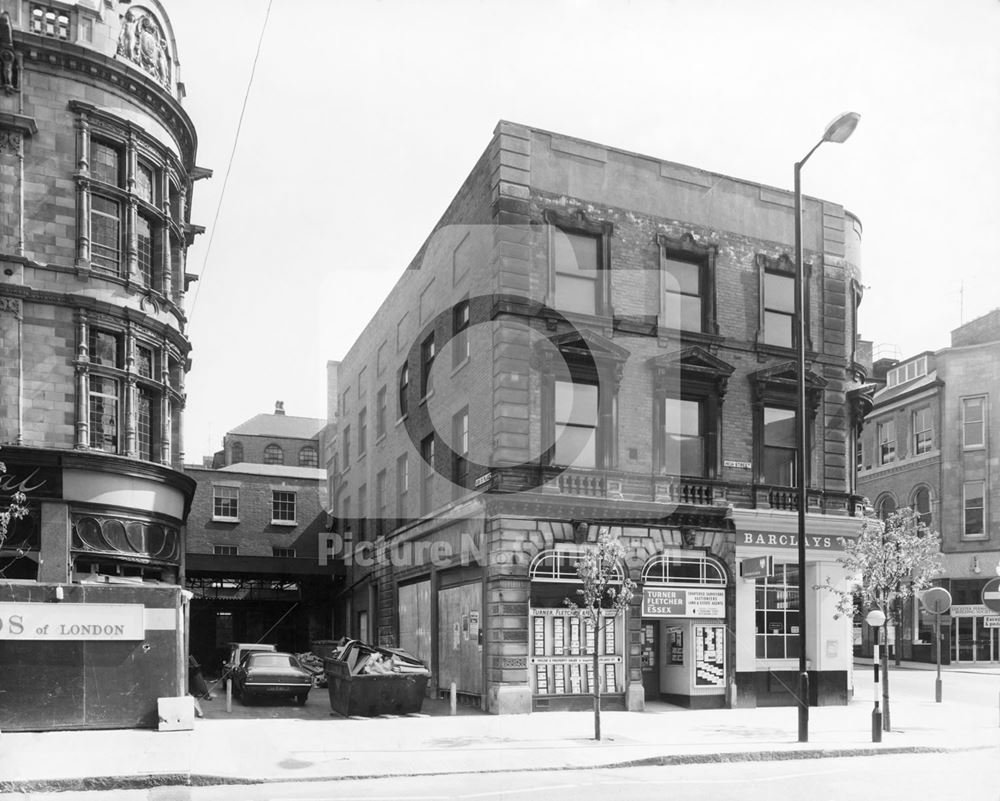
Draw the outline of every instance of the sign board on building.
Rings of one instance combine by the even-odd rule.
[[[643,586],[641,613],[643,617],[656,618],[684,617],[715,618],[725,617],[725,591],[721,589],[713,589]]]
[[[994,612],[1000,612],[1000,576],[989,580],[984,586],[982,592],[982,600],[984,605]]]
[[[773,562],[773,556],[768,555],[757,557],[747,558],[740,560],[740,575],[744,578],[751,579],[749,578],[769,577],[774,575]]]
[[[474,488],[478,488],[488,483],[492,480],[492,473],[493,472],[489,471],[476,478],[474,482]]]
[[[143,604],[25,603],[0,603],[0,640],[91,641],[113,641],[142,640],[145,636]]]
[[[986,605],[972,604],[966,604],[962,605],[952,605],[950,609],[950,615],[953,617],[980,617],[989,615],[991,610]]]
[[[737,546],[792,548],[798,548],[798,535],[794,533],[779,533],[748,531],[742,531],[737,536]],[[842,551],[845,546],[845,539],[839,536],[829,535],[812,535],[806,534],[806,547],[813,550]]]
[[[727,468],[750,470],[752,467],[751,462],[747,461],[729,460],[724,460],[724,466]]]

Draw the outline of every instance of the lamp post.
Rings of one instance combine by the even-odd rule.
[[[873,631],[873,664],[874,676],[873,691],[874,705],[872,713],[872,742],[881,742],[882,734],[882,716],[879,704],[879,671],[880,667],[879,656],[879,628],[886,622],[886,615],[880,610],[876,609],[869,612],[866,617],[866,621]]]
[[[805,517],[807,502],[805,446],[806,440],[805,387],[805,348],[806,332],[805,309],[805,281],[803,272],[801,168],[820,145],[826,142],[843,143],[852,134],[861,116],[854,112],[845,112],[832,121],[826,128],[822,137],[803,158],[794,164],[794,241],[796,272],[796,289],[795,306],[798,325],[797,348],[796,471],[798,487],[798,577],[799,612],[799,681],[798,704],[798,742],[808,742],[809,712],[808,708],[809,684],[806,662],[807,627],[806,622],[806,578]]]

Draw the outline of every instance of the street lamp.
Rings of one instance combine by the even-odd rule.
[[[806,332],[805,309],[805,281],[803,271],[802,236],[802,200],[800,174],[802,166],[823,142],[844,143],[857,127],[860,115],[854,112],[845,112],[832,121],[826,128],[822,137],[802,159],[794,165],[794,241],[796,268],[796,290],[795,307],[798,324],[797,351],[798,370],[797,378],[796,472],[798,483],[798,562],[799,630],[798,742],[808,742],[808,712],[809,682],[806,664],[806,573],[805,516],[807,502],[805,449],[806,437],[805,390],[805,346]]]

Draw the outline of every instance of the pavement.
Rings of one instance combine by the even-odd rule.
[[[895,669],[891,707],[893,730],[882,734],[881,743],[871,742],[872,672],[860,659],[854,672],[855,696],[846,706],[810,707],[808,743],[798,743],[797,713],[790,707],[739,709],[686,710],[663,703],[649,703],[645,712],[602,712],[602,741],[593,740],[593,711],[536,713],[518,716],[494,716],[466,708],[450,717],[446,702],[427,701],[421,715],[364,719],[339,717],[330,712],[325,690],[314,691],[306,708],[273,704],[285,712],[251,718],[226,714],[224,697],[203,703],[213,710],[189,731],[116,730],[0,733],[0,792],[125,789],[173,785],[231,785],[425,775],[773,760],[986,749],[1000,750],[1000,666],[944,667],[942,673],[961,672],[988,674],[973,679],[981,694],[972,700],[934,703],[933,678],[922,672],[935,667],[905,664]]]

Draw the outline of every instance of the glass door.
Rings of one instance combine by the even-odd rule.
[[[972,617],[958,617],[953,619],[953,662],[974,662],[976,657],[976,619]]]

